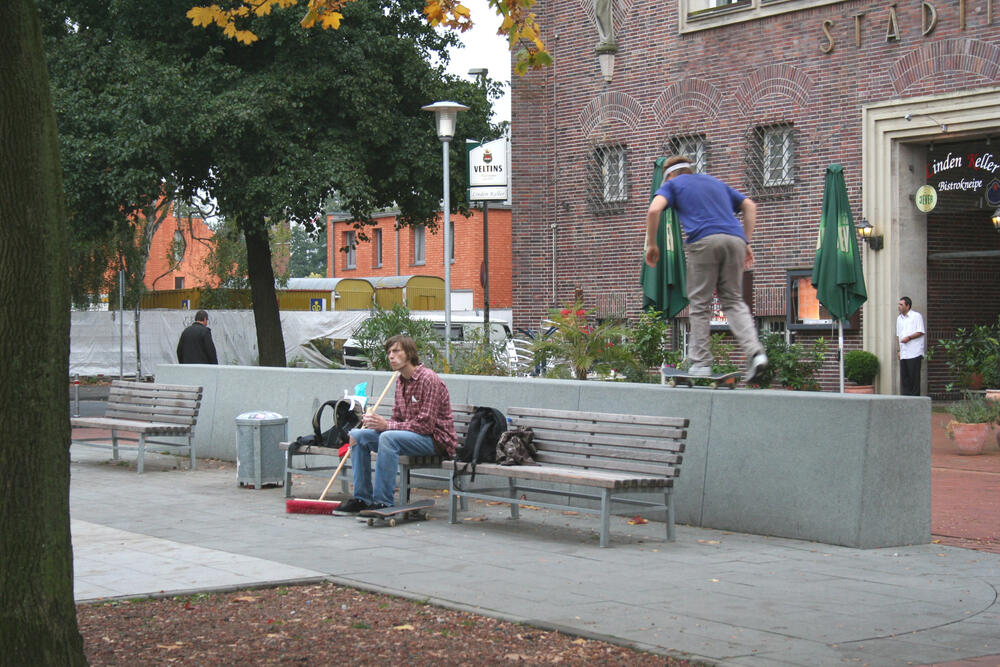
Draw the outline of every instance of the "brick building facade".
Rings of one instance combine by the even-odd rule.
[[[1000,306],[1000,237],[991,226],[990,184],[1000,176],[1000,167],[975,157],[1000,153],[1000,20],[990,0],[875,2],[813,0],[717,2],[713,0],[612,0],[614,41],[613,70],[601,69],[594,0],[540,0],[534,9],[556,64],[512,81],[513,280],[515,325],[534,326],[549,308],[571,300],[577,287],[597,316],[636,315],[642,299],[638,281],[653,161],[680,150],[698,159],[707,171],[755,199],[760,204],[754,242],[753,307],[763,326],[782,328],[786,322],[789,271],[812,268],[827,165],[843,164],[853,217],[870,221],[885,241],[882,251],[861,244],[869,298],[857,327],[846,332],[846,347],[870,349],[881,361],[879,392],[899,393],[895,338],[896,302],[908,294],[926,318],[932,343],[962,324],[995,320]],[[950,151],[964,161],[955,167],[979,185],[926,214],[917,208],[914,195],[921,185],[954,182],[960,171],[930,169]],[[940,395],[946,380],[940,358],[923,374],[931,395]],[[834,387],[837,369],[833,343],[821,378],[825,389]],[[832,331],[794,331],[803,343]]]
[[[171,210],[159,226],[153,236],[146,265],[145,288],[152,291],[193,288],[218,285],[218,278],[211,274],[205,263],[212,249],[211,240],[215,234],[202,219],[184,216],[179,218],[174,215],[173,204]]]
[[[435,230],[425,227],[396,229],[394,213],[373,216],[376,226],[364,228],[368,241],[360,240],[358,233],[347,219],[328,215],[328,277],[375,277],[405,275],[423,275],[444,276],[444,244],[442,215],[438,214]],[[480,280],[483,262],[483,217],[481,209],[474,209],[468,217],[454,212],[450,217],[453,230],[453,262],[451,268],[451,289],[456,298],[462,293],[471,296],[472,308],[481,309],[484,305],[484,290]],[[492,204],[488,214],[490,308],[512,308],[511,270],[511,211],[509,206]]]

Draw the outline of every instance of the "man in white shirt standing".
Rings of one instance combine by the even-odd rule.
[[[912,310],[912,300],[906,296],[902,296],[898,303],[898,315],[896,327],[899,344],[900,375],[902,395],[919,396],[921,383],[921,367],[925,350],[925,328],[923,319],[920,313]]]

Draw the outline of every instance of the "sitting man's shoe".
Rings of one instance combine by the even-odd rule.
[[[712,375],[712,367],[708,364],[694,364],[688,369],[687,374],[696,377],[708,377]]]
[[[342,503],[341,503],[335,512],[342,515],[345,514],[355,514],[363,510],[373,507],[361,499],[356,498],[352,498]]]
[[[759,352],[753,357],[748,366],[745,381],[747,384],[752,382],[768,367],[768,356],[763,352]]]
[[[390,509],[393,507],[384,503],[375,502],[366,508],[368,510],[383,510]]]

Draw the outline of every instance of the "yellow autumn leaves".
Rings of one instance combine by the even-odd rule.
[[[488,0],[489,4],[503,20],[497,33],[507,37],[512,51],[520,45],[515,70],[519,74],[551,64],[551,58],[541,38],[534,14],[530,10],[536,0]],[[225,9],[216,4],[192,7],[186,15],[196,27],[219,26],[226,36],[248,45],[259,39],[251,30],[238,27],[240,20],[252,16],[266,16],[275,8],[283,9],[298,4],[298,0],[245,0],[231,8]],[[472,27],[470,11],[458,0],[428,0],[423,13],[430,25],[465,31]],[[340,11],[347,3],[357,0],[308,0],[307,11],[301,23],[304,28],[311,28],[318,24],[324,29],[338,29],[343,18]]]

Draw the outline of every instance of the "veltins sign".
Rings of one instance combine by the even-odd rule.
[[[508,199],[509,175],[509,166],[507,156],[507,140],[502,138],[482,144],[467,141],[469,197],[469,201],[503,201]]]
[[[915,197],[915,202],[918,209],[924,213],[928,213],[935,208],[937,201],[937,193],[934,187],[926,184],[918,188]]]

